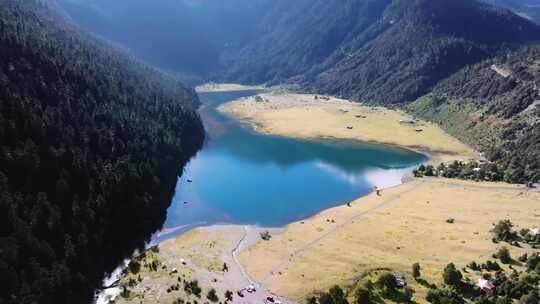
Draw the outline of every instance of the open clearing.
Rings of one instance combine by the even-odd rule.
[[[315,100],[315,95],[283,93],[276,94],[266,93],[258,96],[246,98],[223,105],[220,110],[241,120],[251,122],[259,132],[305,139],[336,138],[341,139],[350,139],[398,146],[421,152],[429,153],[433,158],[433,163],[457,160],[468,160],[478,158],[477,154],[469,147],[447,134],[435,124],[415,120],[404,112],[378,107],[372,107],[335,98],[324,99],[319,97]]]
[[[237,84],[227,83],[208,83],[206,84],[200,85],[195,88],[196,91],[200,93],[209,92],[218,92],[235,91],[256,90],[260,90],[264,88],[261,86],[253,86]]]
[[[344,206],[327,210],[307,220],[288,225],[283,233],[276,235],[268,242],[260,242],[241,253],[240,259],[250,275],[276,293],[299,301],[316,290],[323,291],[336,284],[349,287],[364,272],[378,268],[389,268],[403,272],[411,285],[416,291],[415,300],[424,304],[427,289],[411,280],[411,265],[417,261],[422,265],[422,277],[430,283],[440,284],[442,280],[442,270],[447,263],[454,262],[460,268],[473,261],[484,262],[503,244],[492,244],[490,231],[492,224],[502,219],[511,219],[519,227],[530,227],[538,224],[540,213],[540,193],[529,192],[523,187],[503,184],[479,183],[442,179],[419,179],[384,191],[381,197],[373,194],[355,201],[350,207]],[[515,258],[525,249],[517,249],[507,245]],[[450,218],[456,219],[454,224],[446,222]]]
[[[253,227],[217,226],[196,229],[178,238],[161,243],[159,253],[149,251],[147,264],[156,259],[160,261],[160,267],[156,272],[143,267],[138,275],[128,274],[121,279],[124,285],[137,281],[126,298],[120,298],[118,303],[170,303],[179,297],[194,300],[193,296],[186,295],[181,284],[179,291],[167,292],[167,288],[181,280],[199,280],[203,301],[209,288],[215,288],[221,300],[226,290],[236,291],[251,283],[257,285],[257,292],[244,298],[235,297],[233,303],[259,303],[267,291],[285,297],[283,303],[303,302],[306,296],[339,284],[346,289],[354,284],[365,274],[373,275],[375,269],[386,268],[402,272],[410,286],[416,290],[414,301],[425,303],[426,287],[411,279],[411,265],[417,262],[421,264],[423,278],[427,283],[441,285],[443,267],[451,261],[461,268],[472,261],[483,262],[490,260],[498,248],[507,246],[514,258],[532,250],[527,247],[519,248],[491,241],[493,223],[503,219],[511,219],[517,229],[537,226],[540,219],[540,193],[529,191],[525,187],[499,183],[484,183],[436,178],[423,178],[410,181],[402,185],[383,190],[381,196],[371,194],[346,205],[326,210],[308,219],[291,224],[280,230],[271,230],[271,240],[261,241],[258,233],[266,229]],[[431,154],[434,162],[471,159],[478,157],[473,150],[448,135],[435,125],[417,121],[402,112],[357,104],[334,98],[315,99],[313,95],[283,94],[263,94],[258,97],[244,99],[224,105],[221,110],[254,124],[258,131],[279,135],[310,139],[327,138],[351,139],[395,145]],[[475,273],[464,273],[467,278],[475,279]],[[223,262],[229,266],[229,271],[223,272]],[[178,273],[170,274],[174,267]]]
[[[261,303],[268,293],[264,287],[251,280],[237,259],[237,252],[241,250],[260,239],[259,233],[269,230],[250,226],[217,225],[213,226],[197,228],[177,238],[168,240],[160,244],[157,250],[149,250],[133,259],[139,261],[141,268],[137,273],[126,272],[122,277],[120,284],[128,289],[130,293],[125,293],[117,297],[115,303],[174,303],[178,299],[202,303],[208,302],[206,295],[210,289],[214,288],[221,302],[225,300],[224,294],[228,290],[234,293],[232,304],[239,303]],[[200,297],[187,293],[184,289],[184,281],[189,281],[198,280],[198,286],[202,289]],[[257,287],[254,293],[243,291],[243,297],[239,297],[236,292],[245,288],[251,284]],[[269,229],[272,234],[276,233],[278,229]],[[150,267],[154,261],[157,268]],[[294,303],[289,300],[285,303]]]

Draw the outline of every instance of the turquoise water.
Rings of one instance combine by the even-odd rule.
[[[348,142],[306,141],[259,134],[216,110],[220,104],[245,96],[252,95],[256,92],[200,93],[204,107],[201,111],[210,138],[203,149],[191,160],[177,184],[176,193],[166,219],[165,228],[169,228],[219,223],[252,224],[271,227],[278,226],[307,217],[327,208],[348,202],[372,191],[373,187],[398,183],[403,170],[426,160],[425,156],[405,150],[386,146]]]

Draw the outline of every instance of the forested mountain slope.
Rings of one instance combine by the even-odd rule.
[[[534,21],[538,24],[540,24],[540,0],[482,0],[483,2],[507,8],[524,17],[530,19]]]
[[[206,76],[220,69],[220,57],[223,51],[237,49],[254,36],[254,26],[258,21],[258,12],[263,11],[270,0],[229,0],[225,1],[203,0],[160,0],[156,1],[140,0],[121,1],[99,0],[55,0],[73,20],[83,28],[121,45],[148,62],[166,70],[177,72],[183,79],[195,82],[202,81]]]
[[[195,92],[182,86],[176,81],[124,56],[102,43],[71,28],[36,0],[0,0],[0,303],[88,303],[93,295],[93,288],[99,286],[105,271],[110,271],[135,248],[142,246],[151,233],[161,226],[177,180],[185,161],[197,151],[203,140],[203,127],[193,108],[198,102]]]
[[[255,83],[288,81],[291,77],[305,73],[322,63],[334,53],[344,53],[343,47],[347,42],[355,40],[367,40],[372,37],[362,39],[362,35],[381,17],[386,8],[393,0],[347,0],[343,1],[305,0],[294,1],[276,0],[268,10],[259,12],[261,18],[256,27],[257,39],[249,43],[239,52],[232,54],[226,54],[224,59],[228,68],[224,73],[232,79]]]
[[[254,83],[298,83],[305,89],[345,96],[364,101],[389,104],[411,101],[425,93],[438,81],[454,73],[465,65],[478,62],[516,45],[540,40],[540,29],[532,22],[505,9],[470,0],[242,0],[221,1],[201,0],[161,0],[157,1],[133,0],[128,2],[99,0],[55,0],[82,27],[118,43],[149,62],[180,74],[194,83],[209,80]]]
[[[246,47],[234,57],[228,58],[226,79],[255,83],[268,82],[273,83],[294,82],[315,91],[344,96],[371,103],[394,104],[413,100],[425,93],[440,80],[450,75],[466,65],[478,62],[508,48],[540,39],[540,29],[533,23],[506,10],[483,4],[473,0],[414,0],[310,1],[306,0],[296,1],[294,6],[285,11],[286,1],[277,0],[275,6],[282,15],[275,15],[270,11],[264,20],[269,19],[266,31],[260,38]]]
[[[508,55],[498,57],[464,68],[454,75],[438,84],[431,94],[425,96],[408,106],[409,111],[438,123],[452,134],[487,153],[488,158],[500,164],[505,171],[507,181],[518,182],[540,181],[540,46],[526,47]]]

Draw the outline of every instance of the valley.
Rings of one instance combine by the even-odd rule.
[[[455,304],[536,304],[540,302],[540,8],[539,0],[145,0],[0,0],[0,304],[94,303],[99,304],[218,304],[275,303],[337,304],[408,303]]]
[[[456,160],[468,161],[480,157],[475,151],[447,134],[436,125],[419,120],[399,110],[391,110],[383,107],[373,106],[322,95],[285,93],[281,92],[270,92],[232,102],[221,106],[219,110],[241,120],[251,122],[258,132],[312,140],[323,139],[354,140],[394,146],[410,149],[417,152],[429,154],[431,163],[449,162]]]
[[[383,188],[379,195],[372,193],[336,207],[322,211],[311,217],[293,222],[280,229],[265,228],[260,226],[238,226],[232,225],[197,228],[179,237],[159,244],[159,259],[167,268],[155,271],[142,270],[140,283],[131,281],[140,274],[128,274],[120,281],[126,286],[133,282],[126,297],[118,297],[118,303],[151,303],[156,299],[151,295],[159,291],[161,301],[170,302],[177,297],[186,301],[198,301],[199,297],[181,291],[185,283],[175,283],[178,275],[182,281],[199,279],[203,299],[213,287],[221,300],[228,289],[233,293],[231,303],[259,303],[269,294],[283,303],[302,303],[310,296],[317,296],[337,284],[343,287],[350,301],[354,302],[354,291],[357,285],[369,278],[376,279],[376,274],[389,270],[402,272],[414,292],[413,301],[424,304],[431,284],[442,286],[442,269],[450,261],[463,268],[472,261],[488,260],[502,245],[491,242],[491,228],[501,219],[510,218],[518,225],[516,229],[534,227],[540,215],[540,194],[521,185],[457,180],[431,177],[415,178],[408,176],[403,184]],[[257,132],[313,140],[330,137],[334,140],[369,140],[369,136],[379,137],[370,128],[389,134],[375,142],[390,144],[381,139],[393,140],[392,144],[432,154],[431,163],[473,159],[478,156],[474,151],[440,130],[437,126],[418,121],[412,126],[398,123],[412,118],[406,114],[388,109],[368,107],[332,97],[285,93],[280,90],[239,99],[220,106],[219,110],[256,126]],[[411,265],[419,262],[422,268],[422,280],[412,280]],[[236,291],[246,288],[251,283],[259,290],[254,294],[244,292],[247,298],[237,296]],[[511,248],[512,257],[535,252],[530,248]],[[426,137],[405,136],[420,127],[426,130]],[[171,290],[163,291],[167,284],[179,284],[180,291]],[[465,276],[473,282],[480,276],[472,271]],[[267,240],[260,239],[259,233],[269,231],[271,237]],[[177,264],[182,258],[191,261],[185,266]],[[172,267],[180,270],[179,274],[170,275]],[[161,281],[166,278],[174,279],[165,284]],[[249,241],[242,243],[247,231]],[[229,266],[226,272],[222,267],[223,262]],[[351,131],[345,127],[349,124],[355,126]],[[406,137],[407,143],[395,141]],[[239,252],[232,253],[240,242]],[[244,270],[245,276],[239,275]]]

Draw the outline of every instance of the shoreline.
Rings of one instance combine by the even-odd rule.
[[[422,155],[426,157],[426,161],[419,164],[432,164],[438,157],[436,151],[431,151],[422,147],[415,149],[411,147],[385,142],[373,141],[369,141],[353,138],[342,138],[334,136],[330,136],[309,138],[299,138],[276,134],[273,134],[264,130],[259,130],[256,122],[239,118],[228,112],[220,110],[223,105],[217,108],[217,110],[235,120],[238,124],[243,125],[256,133],[293,138],[300,140],[336,143],[380,145],[414,152]],[[209,229],[213,227],[241,227],[245,226],[260,229],[281,230],[291,224],[312,218],[327,210],[344,206],[348,202],[338,202],[333,207],[326,208],[304,217],[296,219],[276,227],[266,227],[252,224],[218,223],[208,224],[204,222],[184,225],[176,227],[165,228],[155,233],[157,237],[155,244],[151,241],[149,245],[157,245],[170,239],[180,237],[181,235],[197,229]],[[222,84],[218,83],[207,83],[197,87],[197,92],[220,92],[265,89],[265,86],[252,86],[239,84],[227,83]],[[373,186],[382,190],[395,188],[414,180],[412,170],[418,166],[412,166],[404,168],[380,169],[382,171],[406,171],[398,175],[400,182],[396,184],[385,186],[373,184]],[[355,201],[368,196],[375,192],[373,189],[365,194],[353,199]],[[162,238],[162,236],[172,234],[180,230],[185,230],[179,235]],[[237,100],[226,103],[225,105],[236,102]]]
[[[429,150],[428,148],[420,146],[416,148],[409,146],[404,146],[393,143],[372,140],[368,140],[349,138],[342,138],[331,136],[324,136],[309,138],[301,138],[284,135],[273,134],[259,129],[257,123],[253,121],[244,121],[238,121],[243,125],[247,125],[253,132],[273,136],[277,136],[301,140],[325,143],[325,142],[332,143],[341,143],[362,144],[384,146],[389,148],[400,149],[416,153],[424,156],[428,161],[420,164],[438,165],[442,162],[436,162],[441,158],[438,154],[442,152]],[[240,120],[233,115],[224,111],[223,114],[227,115],[233,119]],[[481,153],[474,151],[479,154]]]
[[[228,224],[213,224],[193,228],[180,236],[169,239],[159,244],[160,252],[178,257],[185,256],[177,250],[171,250],[172,246],[190,246],[193,241],[192,234],[198,237],[197,242],[212,244],[219,238],[233,237],[230,247],[220,249],[228,256],[220,256],[231,267],[236,267],[235,275],[231,276],[224,274],[214,273],[218,278],[218,282],[228,282],[227,288],[243,289],[249,284],[256,286],[258,292],[248,295],[255,303],[269,294],[273,294],[285,303],[300,303],[301,298],[294,292],[280,292],[298,279],[283,277],[300,265],[308,265],[315,270],[321,266],[317,263],[305,262],[304,254],[311,258],[313,251],[319,250],[320,246],[329,242],[335,242],[334,238],[345,233],[354,233],[353,225],[357,224],[372,216],[388,214],[385,210],[402,204],[398,198],[427,192],[418,188],[430,184],[437,189],[445,187],[452,189],[452,194],[463,187],[480,191],[493,189],[505,193],[518,193],[527,189],[523,186],[489,182],[483,183],[441,178],[422,178],[409,180],[383,189],[382,196],[377,196],[373,191],[352,201],[352,207],[342,204],[322,210],[304,219],[294,221],[279,228],[271,228],[254,225]],[[310,232],[305,235],[305,241],[290,248],[291,239],[297,242],[298,236],[303,235],[298,229],[314,229],[319,226],[330,226],[329,230]],[[336,283],[348,285],[356,278],[352,275],[347,278],[331,276]],[[213,286],[219,291],[225,291],[225,287],[216,287],[207,278],[199,281],[204,289]],[[260,239],[259,232],[270,231],[272,237],[269,242]],[[408,273],[407,269],[388,263],[389,267]],[[230,304],[245,303],[246,298],[235,298]],[[316,287],[312,288],[309,282],[305,282],[310,293],[321,289]],[[266,275],[261,275],[257,268],[262,264]],[[496,247],[483,234],[490,247]],[[199,255],[207,250],[193,249]],[[209,274],[205,269],[201,275],[208,278]],[[433,277],[430,266],[425,272]],[[361,251],[369,251],[367,242]],[[277,253],[279,263],[272,262]],[[336,219],[336,224],[331,223],[326,219]],[[166,272],[160,272],[157,276],[167,276]],[[187,258],[189,266],[195,261]],[[540,193],[529,193],[540,198]],[[120,300],[117,296],[117,303],[125,303]],[[401,250],[411,246],[405,244]],[[490,257],[486,252],[482,257]],[[301,272],[306,272],[306,268],[302,268]],[[240,234],[245,230],[246,236]],[[121,279],[127,281],[126,276]],[[425,295],[423,289],[420,294]],[[237,265],[230,264],[234,261]],[[195,268],[195,274],[199,271]]]
[[[440,276],[441,264],[449,255],[460,265],[471,257],[489,257],[496,246],[487,241],[491,218],[487,217],[484,209],[494,205],[499,208],[489,214],[494,220],[494,213],[506,216],[513,212],[524,224],[531,220],[525,214],[531,207],[531,202],[540,199],[540,193],[529,193],[524,187],[500,183],[477,182],[440,178],[413,178],[411,168],[403,168],[411,172],[402,172],[398,184],[381,187],[382,195],[378,196],[372,191],[355,199],[350,205],[344,202],[317,212],[302,219],[294,220],[278,228],[269,228],[253,225],[223,224],[212,224],[195,227],[180,235],[159,243],[162,251],[176,255],[177,251],[170,251],[171,244],[181,244],[187,239],[188,245],[192,234],[199,235],[201,243],[236,233],[235,246],[229,245],[227,255],[221,257],[237,264],[236,277],[223,277],[239,289],[246,280],[262,291],[255,294],[252,301],[259,301],[268,293],[275,293],[285,297],[283,303],[295,303],[306,296],[330,287],[329,283],[350,286],[358,276],[360,269],[368,271],[374,267],[388,267],[409,274],[410,263],[421,261],[426,278],[433,279]],[[286,136],[310,141],[314,140],[376,144],[412,151],[426,156],[426,163],[432,164],[443,159],[436,151],[391,143],[336,136],[300,137],[273,133],[262,127],[255,121],[236,116],[229,112],[223,112],[256,132],[279,136]],[[524,196],[526,208],[521,208],[505,203],[515,195]],[[453,235],[453,227],[444,221],[449,216],[455,216],[459,223],[459,237]],[[414,288],[420,288],[415,300],[423,304],[426,290],[414,283]],[[262,241],[257,234],[265,230],[272,231],[270,241]],[[482,230],[474,223],[473,219],[482,221]],[[439,239],[436,233],[428,233],[433,229],[444,236]],[[407,235],[399,231],[404,227],[411,232]],[[465,225],[469,234],[464,234],[460,225]],[[353,254],[356,259],[344,254],[344,250]],[[245,238],[250,232],[252,237],[244,243]],[[240,301],[236,298],[230,303],[245,303]],[[343,250],[333,251],[332,246]],[[175,231],[178,227],[164,230]],[[396,229],[387,229],[388,224]],[[385,242],[379,243],[380,238],[384,238]],[[415,224],[409,226],[409,219]],[[478,204],[468,204],[469,200]],[[375,240],[371,234],[378,235]],[[209,275],[203,271],[203,277]],[[453,158],[446,153],[446,158]],[[534,211],[540,213],[540,209]]]
[[[335,141],[382,145],[394,148],[403,149],[424,155],[429,159],[429,164],[436,165],[456,160],[464,160],[481,159],[480,153],[453,137],[433,123],[415,119],[405,112],[377,106],[368,106],[362,103],[357,103],[333,97],[323,97],[314,99],[320,95],[291,93],[261,93],[255,97],[242,98],[222,105],[217,110],[249,126],[256,132],[264,134],[307,140]],[[415,121],[415,124],[397,124],[397,121]],[[405,137],[416,137],[409,142],[402,139]],[[345,125],[352,129],[345,132]],[[421,135],[425,135],[430,138],[423,139]],[[325,126],[319,125],[322,120]],[[355,117],[350,115],[356,113]]]
[[[229,83],[207,83],[196,86],[194,89],[198,93],[223,92],[234,91],[243,91],[260,90],[264,90],[266,86],[260,85],[248,85]]]
[[[536,220],[532,214],[528,214],[540,199],[540,193],[530,192],[522,185],[510,185],[502,183],[477,182],[440,178],[422,178],[408,181],[398,185],[385,188],[380,197],[372,193],[354,200],[352,207],[342,205],[326,209],[304,220],[291,223],[285,226],[282,232],[274,237],[271,244],[260,242],[242,252],[242,262],[251,274],[276,292],[295,299],[299,299],[314,292],[324,290],[335,284],[349,285],[362,271],[353,271],[340,265],[351,258],[327,247],[330,244],[345,251],[365,256],[366,259],[356,259],[364,271],[379,267],[389,267],[410,275],[410,265],[415,262],[425,263],[426,278],[434,279],[439,278],[445,263],[456,260],[462,266],[478,257],[489,258],[498,246],[490,241],[491,222],[505,218],[514,212],[513,220],[519,218],[518,226],[533,225]],[[414,201],[416,205],[421,205],[422,200],[415,197],[429,197],[427,205],[436,203],[439,207],[432,211],[440,213],[438,223],[430,223],[425,227],[425,220],[414,223],[425,216],[424,209],[406,206]],[[492,219],[484,220],[480,229],[473,223],[463,217],[478,218],[466,214],[471,210],[485,218],[485,204],[503,207]],[[412,231],[425,228],[422,239],[408,235],[396,236],[401,234],[399,230],[387,229],[380,227],[382,223],[395,225],[400,228],[402,224],[391,223],[396,220],[410,224]],[[454,227],[444,221],[453,216],[463,225],[472,226],[474,233],[466,234],[472,236],[462,239],[452,235]],[[393,246],[375,241],[357,241],[351,244],[347,240],[354,236],[362,239],[371,240],[370,234],[375,230],[383,230],[376,235],[391,233]],[[515,195],[528,197],[524,211],[509,204],[499,202],[501,195],[505,196],[504,201],[508,202]],[[444,254],[431,247],[437,248],[437,243],[444,244],[445,248],[463,247],[464,256],[459,259],[450,251],[441,250]],[[460,202],[460,207],[453,208],[446,201],[453,201],[453,195],[463,198],[469,195],[467,204]],[[316,282],[307,287],[297,283],[300,277],[308,279],[308,273],[319,274],[310,277],[321,282]],[[257,262],[262,256],[274,261],[263,267]],[[442,235],[451,235],[439,239],[438,234],[428,233],[436,227],[436,231],[445,231]],[[335,219],[338,226],[328,229],[323,227],[331,225],[327,219]],[[329,274],[334,273],[333,279],[320,279],[322,273]],[[424,251],[434,251],[440,256],[434,259]],[[472,206],[468,203],[477,200],[482,201],[482,206]],[[378,255],[384,252],[393,258],[384,258]],[[395,210],[401,210],[415,214],[411,216]],[[440,195],[443,202],[434,202]],[[424,296],[427,290],[422,290],[420,294]],[[291,239],[298,243],[291,246]],[[300,234],[304,240],[296,240]],[[446,242],[456,242],[455,246]],[[349,250],[346,246],[356,246]],[[423,298],[418,298],[419,302],[423,303]],[[409,255],[423,258],[410,258]],[[349,265],[355,269],[359,266]],[[413,249],[418,246],[424,249]],[[341,271],[349,273],[345,276]]]
[[[333,206],[303,217],[294,219],[278,227],[265,227],[257,225],[247,225],[228,223],[219,223],[211,224],[201,223],[176,227],[165,228],[155,233],[156,238],[153,238],[147,247],[148,250],[150,246],[165,244],[181,238],[186,235],[200,231],[216,231],[218,234],[226,230],[243,228],[256,233],[264,231],[272,231],[272,235],[278,235],[284,232],[287,226],[300,222],[309,220],[335,208],[342,208],[349,202],[338,202]],[[379,169],[382,171],[394,170],[399,171],[405,171],[394,176],[393,180],[399,180],[398,184],[384,185],[375,181],[371,184],[382,190],[398,187],[404,183],[408,178],[412,177],[411,171],[413,167],[408,168],[396,169]],[[332,142],[338,142],[356,144],[372,144],[381,145],[381,143],[375,142],[367,142],[356,139],[332,137],[323,137],[319,138],[302,138],[301,140],[311,141]],[[121,289],[117,287],[101,291],[99,298],[98,304],[103,304],[110,303],[105,298],[120,299]],[[239,255],[260,240],[251,238],[248,242],[239,241],[238,246],[234,254],[236,260],[237,253]],[[114,276],[114,281],[125,279],[122,273],[127,267],[127,262],[120,266],[105,280],[112,281]],[[236,91],[240,89],[251,90],[256,89],[253,87],[242,87],[226,85],[214,87],[214,91],[218,92],[231,90]],[[260,132],[256,127],[256,125],[231,116],[232,119],[249,128],[254,132]],[[250,278],[248,273],[242,270],[246,275],[249,281],[263,288],[264,286]],[[354,199],[354,201],[373,194],[375,190],[371,190],[366,194]],[[385,145],[390,147],[409,150],[411,150],[397,145]],[[431,155],[424,152],[419,153],[426,156],[427,160],[431,160]],[[288,299],[286,303],[294,303]],[[181,234],[177,234],[180,230]]]

